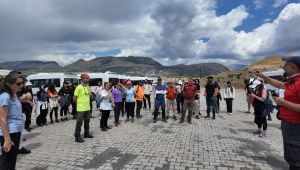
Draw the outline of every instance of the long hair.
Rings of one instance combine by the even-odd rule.
[[[4,93],[5,92],[9,94],[12,99],[14,96],[14,95],[10,88],[7,84],[9,83],[10,84],[16,83],[16,81],[19,77],[20,78],[24,79],[24,74],[23,76],[21,72],[14,71],[11,71],[4,79],[1,83],[0,86],[0,94]]]
[[[52,92],[56,91],[55,86],[54,84],[50,84],[48,88],[48,90],[50,90]]]
[[[264,89],[264,83],[265,82],[261,81],[261,84],[257,85],[256,88],[256,93],[260,98],[262,95],[262,93]]]

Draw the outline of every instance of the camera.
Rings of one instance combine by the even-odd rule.
[[[281,106],[277,105],[273,107],[277,110],[276,116],[278,120],[281,120],[280,115],[280,107]],[[275,90],[270,90],[271,95],[274,97],[278,97],[279,96]]]
[[[278,97],[278,95],[276,91],[275,90],[271,90],[271,92],[270,90],[271,96],[276,97]]]

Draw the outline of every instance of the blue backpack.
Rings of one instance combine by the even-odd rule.
[[[267,96],[265,102],[264,100],[265,108],[263,112],[263,115],[262,116],[264,117],[268,115],[274,111],[275,106],[273,104],[272,100],[270,98],[269,92],[267,92]]]

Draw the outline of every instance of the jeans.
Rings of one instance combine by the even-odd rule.
[[[154,115],[154,119],[157,119],[159,107],[161,107],[162,113],[162,118],[165,119],[166,118],[165,109],[165,100],[163,99],[155,99],[155,108]]]
[[[226,106],[227,110],[228,113],[232,113],[232,106],[233,98],[225,98],[226,104],[227,108]]]
[[[151,103],[150,94],[146,94],[144,95],[146,99],[143,100],[144,104],[144,108],[147,108],[146,101],[147,99],[148,103],[149,109],[151,109]]]
[[[207,116],[210,117],[210,113],[212,109],[213,117],[215,117],[216,110],[217,104],[217,97],[215,96],[210,96],[212,97],[206,96],[207,113]]]
[[[134,112],[135,102],[126,102],[126,106],[127,116],[128,120],[130,116],[133,118],[134,118]]]
[[[14,141],[14,146],[12,146],[9,152],[4,152],[6,151],[1,150],[2,154],[0,154],[0,169],[3,170],[14,170],[16,165],[17,156],[19,148],[19,144],[21,135],[21,132],[16,132],[18,133],[14,133],[10,134],[10,136],[13,143]],[[4,142],[4,138],[5,137],[1,136],[0,137],[1,148],[3,148]]]
[[[58,107],[53,107],[51,111],[50,112],[50,118],[52,122],[53,120],[53,110],[54,112],[56,121],[58,118]]]
[[[102,114],[100,122],[100,128],[105,128],[109,126],[107,124],[110,113],[110,110],[102,110]]]
[[[137,117],[141,115],[140,114],[142,106],[143,101],[136,100],[137,107],[136,108],[136,115]]]
[[[293,170],[300,170],[300,123],[294,123],[283,121],[282,120],[281,127],[283,137],[284,147],[284,157],[286,161],[290,166],[290,169]]]
[[[179,93],[176,97],[177,109],[177,113],[181,113],[182,112],[183,102],[184,101],[182,95],[180,94]]]
[[[185,116],[187,109],[188,111],[188,115],[187,120],[190,121],[191,121],[192,112],[195,107],[195,100],[189,100],[185,99],[183,105],[183,110],[182,112],[181,121],[184,121]]]
[[[75,130],[75,135],[74,133],[75,138],[80,138],[81,127],[84,121],[84,133],[85,135],[89,135],[89,129],[90,115],[91,115],[89,110],[87,111],[81,112],[77,112],[77,120]]]
[[[119,123],[119,119],[122,105],[122,102],[115,102],[114,112],[115,122],[115,123]]]

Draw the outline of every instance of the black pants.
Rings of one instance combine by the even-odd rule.
[[[217,104],[217,97],[213,96],[206,96],[207,113],[207,116],[210,117],[210,113],[212,109],[213,117],[215,117],[215,116]]]
[[[149,108],[150,110],[151,108],[151,103],[150,94],[146,94],[144,95],[146,99],[143,100],[144,104],[144,108],[147,108],[146,101],[147,100]]]
[[[75,119],[77,117],[76,110],[76,103],[72,100],[71,99],[72,110],[72,114]],[[73,98],[72,97],[72,99],[73,99]]]
[[[232,106],[233,98],[225,98],[227,108],[227,112],[230,113],[232,113]]]
[[[122,102],[115,102],[114,112],[115,122],[115,123],[119,123],[119,119],[122,106]]]
[[[58,118],[58,107],[53,107],[51,111],[50,112],[50,118],[52,122],[53,120],[53,111],[54,113],[56,121]]]
[[[81,112],[77,112],[77,119],[75,131],[75,138],[79,138],[80,136],[81,128],[83,121],[84,123],[84,133],[85,135],[89,135],[89,128],[90,116],[90,112],[89,110],[87,111]]]
[[[261,108],[255,108],[254,106],[255,118],[254,123],[256,123],[258,127],[259,128],[263,127],[263,130],[267,130],[267,125],[268,127],[266,116],[262,116],[263,114],[263,110],[265,109]]]
[[[125,102],[126,98],[122,98],[122,102],[121,111],[123,115],[126,111]]]
[[[3,151],[3,149],[1,150],[2,154],[0,154],[0,169],[3,170],[14,170],[16,165],[17,156],[19,148],[19,144],[21,135],[21,132],[16,132],[18,133],[14,133],[10,134],[11,139],[14,143],[14,146],[12,146],[9,152],[7,152]],[[4,142],[4,138],[5,137],[1,136],[0,137],[1,148],[3,148]]]
[[[182,95],[180,94],[179,93],[176,97],[177,108],[177,112],[180,113],[182,112],[183,104],[183,100],[184,102]]]
[[[67,117],[68,109],[68,105],[64,105],[63,107],[62,105],[60,112],[60,116],[61,118],[66,117]]]
[[[40,114],[36,119],[36,124],[40,126],[40,125],[45,124],[46,124],[47,120],[48,108],[46,109],[42,109],[42,106],[40,106]]]
[[[26,116],[25,127],[25,129],[29,128],[29,127],[31,123],[32,108],[30,105],[28,106],[27,107],[24,111]]]
[[[133,119],[134,117],[134,112],[135,102],[126,102],[127,117],[128,118],[130,118],[130,115]]]
[[[107,124],[110,113],[110,110],[102,110],[102,114],[100,122],[100,128],[105,128],[109,126]]]
[[[284,147],[284,157],[286,161],[290,166],[290,170],[300,170],[300,123],[294,123],[283,121],[282,120],[281,127],[283,137]]]
[[[137,117],[141,115],[140,113],[141,111],[143,101],[136,100],[136,106],[137,104],[136,111],[136,115]]]

